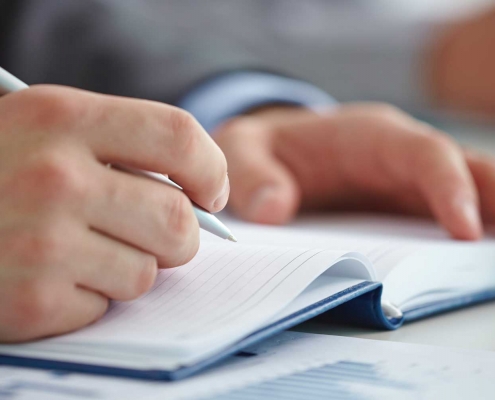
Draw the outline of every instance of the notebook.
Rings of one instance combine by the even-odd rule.
[[[491,239],[475,243],[452,241],[431,223],[413,219],[350,215],[337,217],[307,217],[288,227],[272,227],[247,224],[223,217],[239,240],[238,244],[223,241],[204,232],[198,255],[183,267],[160,271],[153,288],[139,299],[129,302],[114,302],[101,320],[81,330],[65,335],[24,344],[0,346],[0,364],[157,380],[173,380],[187,377],[208,367],[254,343],[320,314],[331,320],[341,320],[379,329],[396,329],[404,323],[445,311],[495,298],[495,244]]]

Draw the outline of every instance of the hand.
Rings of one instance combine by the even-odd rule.
[[[432,96],[439,105],[494,115],[495,109],[495,54],[494,50],[495,36],[495,8],[491,8],[487,12],[453,24],[440,33],[431,53],[427,64],[431,74],[430,88]]]
[[[487,222],[495,221],[495,160],[470,152],[465,152],[449,137],[389,106],[368,104],[345,105],[324,115],[317,115],[309,111],[292,108],[271,108],[232,119],[220,127],[213,136],[227,157],[231,187],[230,205],[237,214],[250,221],[272,224],[281,224],[290,220],[301,207],[316,209],[356,209],[394,211],[425,215],[431,214],[457,239],[478,239],[482,234],[480,211]]]
[[[106,311],[109,299],[122,300],[134,299],[149,289],[154,281],[158,267],[174,267],[189,261],[198,250],[199,236],[198,224],[186,194],[198,204],[213,212],[225,207],[229,191],[225,159],[221,151],[193,118],[177,108],[152,102],[99,95],[67,88],[41,86],[8,95],[0,99],[0,246],[0,342],[15,342],[64,333],[93,322]],[[169,186],[107,168],[106,163],[117,163],[168,174],[183,187],[185,194]]]

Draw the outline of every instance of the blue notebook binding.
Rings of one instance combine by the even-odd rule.
[[[378,282],[363,282],[318,302],[283,319],[265,327],[255,332],[211,358],[190,366],[186,366],[175,370],[139,370],[124,368],[88,365],[75,363],[21,357],[4,355],[0,355],[0,365],[6,365],[51,370],[55,370],[147,380],[164,381],[171,381],[186,378],[214,365],[248,347],[279,332],[287,329],[317,316],[322,319],[334,322],[340,322],[378,329],[395,330],[404,323],[443,312],[490,300],[495,298],[495,290],[488,291],[468,296],[463,296],[454,300],[444,301],[410,310],[404,314],[402,318],[389,318],[384,314],[381,303],[382,291],[382,284]]]

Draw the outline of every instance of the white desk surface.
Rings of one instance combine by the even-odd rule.
[[[395,331],[379,331],[339,326],[331,326],[313,321],[309,321],[296,327],[295,330],[303,332],[347,336],[379,340],[385,340],[399,342],[489,350],[495,350],[495,301],[441,315],[408,324]],[[476,127],[446,124],[444,129],[453,135],[459,142],[495,155],[495,126]]]

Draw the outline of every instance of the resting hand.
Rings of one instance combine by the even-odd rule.
[[[199,240],[198,224],[186,194],[198,204],[211,211],[218,211],[225,206],[229,194],[225,159],[221,151],[193,118],[179,109],[158,103],[99,95],[72,89],[45,86],[32,88],[0,98],[0,259],[0,342],[14,342],[67,332],[88,324],[100,317],[107,308],[109,299],[128,300],[138,297],[150,288],[154,281],[158,267],[174,267],[189,261],[197,251]],[[118,163],[167,174],[185,188],[185,194],[169,186],[107,168],[106,163]]]
[[[316,209],[355,209],[395,211],[417,214],[431,214],[457,239],[478,239],[482,234],[480,207],[486,221],[495,220],[495,163],[492,159],[465,152],[449,137],[389,106],[372,104],[342,106],[324,115],[294,108],[270,108],[232,119],[220,127],[214,134],[215,139],[227,157],[231,187],[230,205],[237,214],[248,220],[261,223],[281,224],[290,220],[301,207]]]

